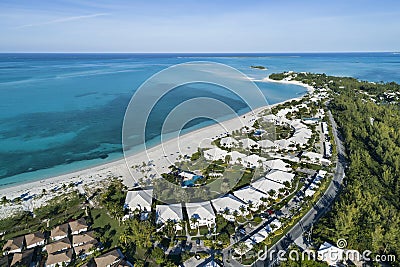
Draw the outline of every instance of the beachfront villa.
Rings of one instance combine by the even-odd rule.
[[[45,265],[47,267],[66,266],[72,261],[73,257],[73,253],[74,253],[72,249],[69,249],[62,252],[54,254],[48,254],[48,256]]]
[[[70,241],[68,237],[66,237],[64,238],[59,240],[48,244],[45,246],[45,250],[46,250],[48,254],[56,253],[64,251],[68,249],[72,248],[71,242]]]
[[[104,267],[121,266],[118,264],[122,262],[123,260],[124,262],[124,256],[120,250],[118,249],[114,249],[102,255],[95,258],[94,261],[96,265],[96,267]],[[133,266],[129,263],[130,265],[128,266]]]
[[[242,160],[248,155],[239,152],[237,151],[233,151],[226,154],[230,156],[230,161],[229,163],[233,164],[242,162]]]
[[[215,219],[216,217],[212,207],[209,201],[205,201],[207,202],[191,203],[186,203],[186,208],[190,224],[190,228],[194,229],[201,226],[206,226],[209,228],[213,227],[215,224]]]
[[[286,187],[282,184],[265,178],[261,178],[261,179],[251,183],[251,187],[252,187],[266,194],[268,194],[269,197],[276,197],[280,189],[284,189]]]
[[[266,139],[264,140],[257,141],[258,146],[263,149],[265,150],[274,148],[275,146],[274,142],[270,140]]]
[[[24,246],[25,240],[24,236],[18,236],[20,237],[16,237],[7,241],[5,245],[3,247],[3,255],[5,255],[13,253],[17,253],[21,252]]]
[[[234,195],[242,201],[249,205],[250,204],[252,205],[255,210],[263,203],[262,199],[266,198],[267,196],[263,193],[250,186],[245,187],[233,192]]]
[[[89,232],[91,233],[87,233],[80,235],[73,236],[73,247],[75,254],[78,257],[84,258],[90,255],[96,251],[96,247],[98,246],[98,242],[94,237],[93,232]]]
[[[253,149],[257,149],[259,148],[259,144],[255,141],[249,138],[244,138],[246,139],[242,139],[238,141],[242,144],[242,148],[250,150]]]
[[[38,231],[38,232],[33,233],[25,235],[26,248],[29,249],[39,246],[43,246],[45,243],[45,238],[44,233]]]
[[[317,252],[318,257],[323,261],[327,263],[330,266],[340,266],[338,265],[343,259],[344,250],[337,247],[327,242],[324,242],[319,248]]]
[[[283,184],[288,181],[290,184],[295,176],[295,174],[290,173],[278,170],[272,170],[264,177],[275,182],[277,182]]]
[[[163,205],[156,205],[156,224],[164,224],[169,221],[174,221],[172,222],[176,223],[177,229],[180,228],[179,222],[183,221],[182,203],[178,203],[177,204]]]
[[[72,235],[77,235],[81,233],[85,232],[88,230],[88,226],[85,219],[84,218],[80,218],[80,219],[70,222],[69,221],[69,225],[71,232]]]
[[[306,151],[301,154],[302,159],[308,162],[315,164],[321,164],[327,166],[331,164],[330,160],[326,159],[322,154],[313,152]]]
[[[140,212],[142,220],[146,220],[148,218],[148,214],[151,210],[153,191],[153,189],[149,189],[147,190],[129,191],[128,190],[127,195],[125,200],[124,209],[126,209],[131,213],[138,211]]]
[[[51,232],[50,236],[51,240],[55,241],[60,240],[64,238],[68,237],[69,231],[69,225],[70,224],[66,223],[61,225],[55,227],[55,228],[51,230]]]
[[[235,216],[233,216],[234,212],[237,211],[239,215],[240,213],[241,215],[241,210],[246,204],[233,195],[232,194],[228,194],[219,198],[211,200],[211,202],[217,213],[221,214],[223,217],[230,221],[234,221],[235,220]],[[245,214],[247,213],[245,210]]]
[[[220,160],[224,160],[228,152],[217,147],[214,147],[214,148],[204,151],[204,157],[208,160],[213,161]]]
[[[266,159],[257,155],[253,154],[242,159],[242,161],[243,165],[247,168],[254,168],[258,167],[263,166],[263,164],[266,160]]]
[[[230,148],[238,146],[239,142],[239,140],[238,142],[235,138],[229,137],[225,137],[220,140],[220,145],[226,148]]]
[[[27,250],[20,252],[22,253],[17,253],[13,254],[12,260],[10,266],[10,267],[17,266],[31,266],[35,264],[33,261],[34,249],[29,249],[31,250]]]
[[[269,160],[264,162],[264,166],[271,170],[279,170],[287,172],[292,170],[289,164],[280,159],[275,159],[273,160]]]

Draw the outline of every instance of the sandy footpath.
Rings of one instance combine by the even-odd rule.
[[[140,184],[151,184],[152,178],[161,176],[160,174],[168,171],[168,167],[178,160],[180,156],[190,155],[196,152],[198,147],[211,147],[212,140],[245,126],[251,126],[256,114],[267,107],[262,107],[241,116],[193,131],[167,141],[126,158],[86,169],[54,177],[13,186],[0,189],[0,197],[6,196],[9,200],[18,197],[40,196],[44,188],[48,193],[41,198],[32,198],[17,205],[8,204],[0,206],[0,218],[6,217],[18,210],[24,209],[30,209],[41,206],[57,194],[49,191],[58,187],[58,193],[62,192],[62,184],[79,183],[78,190],[87,187],[99,186],[99,182],[112,177],[121,177],[125,185],[132,187],[135,182],[140,182]],[[299,85],[305,87],[310,92],[312,92],[312,87],[295,81],[283,81],[280,83],[287,83]],[[261,80],[265,82],[280,82],[267,79]],[[286,100],[289,101],[301,98],[301,97]],[[269,106],[270,108],[281,103]]]

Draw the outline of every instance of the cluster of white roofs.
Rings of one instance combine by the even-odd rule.
[[[319,187],[322,179],[324,179],[327,173],[327,172],[323,170],[319,170],[316,176],[309,186],[305,191],[304,193],[306,197],[314,195],[316,191]]]
[[[295,175],[286,171],[290,169],[284,161],[280,160],[272,160],[267,163],[271,168],[270,172],[264,177],[256,181],[245,187],[233,192],[233,194],[228,194],[210,201],[195,203],[186,203],[185,205],[191,228],[195,228],[198,226],[203,226],[212,227],[215,222],[215,212],[221,214],[227,219],[233,221],[235,211],[245,216],[248,212],[248,208],[255,210],[269,197],[277,197],[278,193],[281,188],[285,188],[284,182],[291,182]],[[139,211],[143,220],[147,219],[148,215],[152,208],[153,190],[149,189],[147,190],[129,191],[127,194],[124,207],[132,212]],[[180,203],[165,205],[156,205],[156,220],[157,224],[165,224],[168,220],[177,223],[177,230],[181,229],[179,222],[183,220],[183,205]]]
[[[250,251],[254,246],[254,245],[259,243],[265,240],[268,236],[269,235],[273,233],[282,226],[281,222],[277,219],[275,219],[272,221],[266,226],[259,231],[255,233],[248,238],[244,242],[247,248],[246,248],[245,252]],[[234,250],[239,254],[244,252],[242,251],[238,251],[238,249]]]

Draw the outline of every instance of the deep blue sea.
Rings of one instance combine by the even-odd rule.
[[[363,80],[388,82],[393,81],[400,82],[400,53],[330,53],[328,54],[0,54],[0,186],[7,186],[31,180],[40,179],[112,161],[122,157],[121,140],[121,128],[125,110],[132,95],[143,82],[154,74],[172,65],[192,61],[211,61],[226,64],[235,68],[252,78],[261,79],[271,73],[291,70],[296,71],[305,71],[350,76]],[[171,97],[152,115],[147,142],[151,145],[157,144],[160,124],[166,111],[181,101],[196,96],[208,95],[223,101],[240,113],[247,109],[240,100],[215,88],[202,86],[202,88],[184,88],[176,95]],[[276,103],[305,94],[304,88],[298,86],[266,83],[257,83],[270,104]],[[187,125],[186,131],[197,129],[213,122],[199,120]],[[250,65],[264,65],[268,70],[251,69]]]

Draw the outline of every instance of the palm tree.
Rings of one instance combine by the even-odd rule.
[[[236,250],[241,257],[241,262],[242,264],[243,256],[246,252],[247,252],[249,248],[246,243],[242,242],[239,242],[235,244]]]

